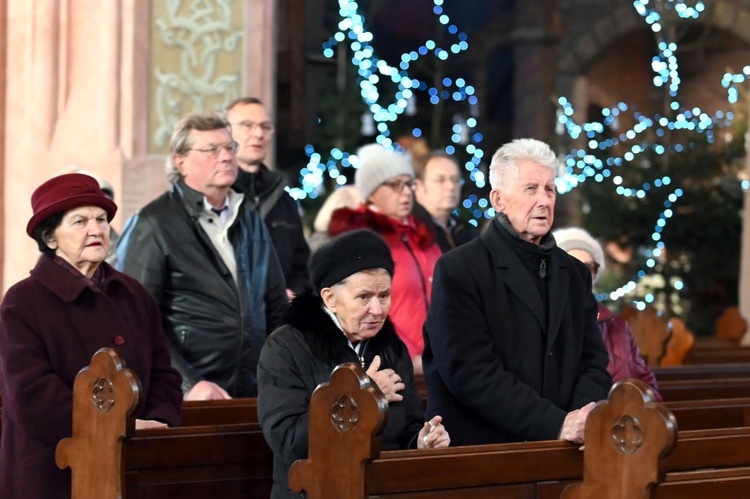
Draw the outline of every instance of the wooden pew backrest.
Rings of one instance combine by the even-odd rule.
[[[671,336],[671,332],[668,323],[654,307],[649,306],[641,311],[631,306],[623,308],[621,315],[631,325],[637,345],[648,366],[652,367],[660,365],[661,360],[665,353],[667,344]]]
[[[140,384],[136,375],[126,367],[124,362],[116,351],[110,348],[103,348],[95,353],[89,366],[82,369],[76,377],[73,392],[73,436],[60,441],[56,450],[57,465],[62,469],[71,467],[73,480],[72,499],[118,499],[122,497],[123,482],[121,477],[122,465],[122,441],[126,434],[134,430],[134,420],[129,416],[136,408],[140,394]]]
[[[598,403],[586,420],[583,481],[569,486],[563,494],[562,499],[596,499],[606,497],[612,499],[623,499],[641,497],[656,484],[664,480],[665,472],[661,465],[661,459],[670,453],[676,440],[677,426],[673,415],[661,404],[655,402],[651,391],[643,382],[633,379],[619,382],[611,389],[609,399]]]
[[[335,367],[329,382],[318,386],[311,396],[308,459],[294,462],[289,473],[290,489],[300,492],[304,489],[308,497],[315,498],[320,497],[363,498],[365,493],[364,464],[379,455],[379,435],[387,421],[387,402],[384,395],[363,371],[354,363],[346,363]],[[341,479],[348,476],[352,479]],[[331,466],[331,462],[338,464]]]

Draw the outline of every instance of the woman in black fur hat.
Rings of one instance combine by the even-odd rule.
[[[382,450],[447,447],[451,441],[438,415],[426,423],[415,382],[409,353],[387,317],[391,302],[391,281],[395,267],[388,248],[380,237],[368,230],[359,230],[339,236],[314,254],[309,265],[315,292],[299,295],[292,301],[283,325],[268,338],[262,350],[258,367],[258,415],[265,438],[274,452],[274,482],[272,498],[302,497],[289,489],[287,477],[289,468],[295,460],[307,458],[310,398],[315,388],[328,380],[333,369],[339,364],[346,362],[358,362],[384,394],[389,404],[389,418],[381,439]]]

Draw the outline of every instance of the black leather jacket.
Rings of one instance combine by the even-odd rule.
[[[118,268],[139,280],[154,296],[160,308],[164,328],[170,343],[173,365],[183,375],[183,392],[187,393],[197,382],[205,379],[218,384],[234,397],[250,397],[257,395],[256,368],[261,348],[268,334],[278,325],[287,303],[284,279],[267,230],[258,213],[242,204],[238,215],[229,231],[229,238],[234,247],[237,266],[237,284],[197,219],[203,207],[203,194],[188,187],[180,181],[129,219],[122,233],[117,252]]]

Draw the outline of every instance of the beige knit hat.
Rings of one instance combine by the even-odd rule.
[[[407,175],[414,179],[414,172],[410,160],[396,152],[388,149],[379,144],[370,144],[360,148],[356,154],[359,160],[359,166],[355,174],[355,184],[362,199],[366,201],[381,184],[400,175]]]
[[[566,252],[575,249],[583,250],[591,254],[594,260],[599,266],[593,281],[597,282],[599,278],[605,270],[605,260],[602,246],[586,231],[580,228],[573,227],[554,230],[553,235],[558,247],[566,251]]]

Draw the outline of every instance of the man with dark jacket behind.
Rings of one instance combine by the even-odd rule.
[[[226,107],[227,120],[231,127],[233,138],[238,144],[237,159],[239,168],[238,177],[232,188],[244,194],[260,214],[269,231],[278,256],[287,285],[287,292],[290,298],[312,288],[307,267],[310,254],[310,249],[305,239],[298,204],[286,191],[286,182],[280,174],[271,170],[263,163],[267,157],[275,127],[267,111],[260,100],[254,97],[246,97],[235,100]]]
[[[167,164],[167,176],[173,187],[129,219],[122,233],[117,253],[118,268],[138,279],[154,296],[159,304],[165,331],[169,339],[173,365],[182,375],[185,400],[199,400],[257,396],[256,367],[261,348],[267,336],[280,322],[282,313],[288,303],[283,276],[267,230],[258,213],[247,206],[243,195],[231,190],[238,168],[235,157],[236,145],[226,122],[215,115],[188,115],[177,124],[172,136]]]
[[[465,445],[555,439],[583,443],[585,423],[594,401],[605,399],[613,382],[607,370],[607,353],[596,323],[598,308],[592,290],[592,273],[581,263],[556,246],[554,237],[549,233],[554,217],[557,157],[548,145],[534,139],[518,139],[500,148],[492,158],[489,175],[491,185],[490,200],[497,215],[485,232],[478,238],[444,254],[435,265],[432,299],[425,324],[424,373],[428,394],[427,415],[441,414],[455,445]]]
[[[416,179],[415,200],[413,211],[414,215],[422,219],[433,228],[436,241],[443,253],[468,242],[479,236],[480,232],[478,228],[464,221],[453,215],[454,210],[458,207],[463,180],[457,159],[444,151],[434,151],[425,157],[413,160]]]

